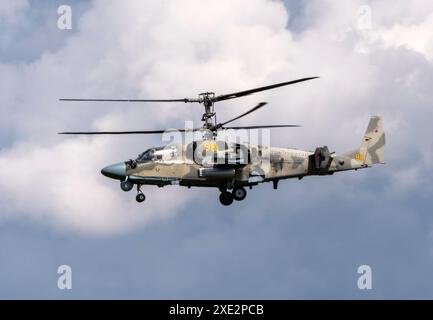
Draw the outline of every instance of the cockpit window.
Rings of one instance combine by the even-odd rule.
[[[140,154],[136,160],[139,161],[150,161],[154,159],[154,155],[155,149],[153,148],[151,148]]]
[[[162,155],[157,153],[165,148],[161,147],[157,147],[155,148],[151,148],[140,154],[139,155],[136,160],[138,162],[152,161],[156,160],[160,160],[162,159]]]

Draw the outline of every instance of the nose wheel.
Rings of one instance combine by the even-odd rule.
[[[143,193],[139,193],[138,195],[137,193],[136,200],[139,204],[140,203],[144,202],[146,198],[144,194]]]
[[[120,186],[123,191],[127,192],[132,190],[134,186],[134,185],[131,181],[127,180],[123,181],[121,181]]]
[[[139,203],[141,203],[145,201],[146,197],[142,192],[141,190],[141,186],[139,185],[137,185],[137,192],[136,201]]]

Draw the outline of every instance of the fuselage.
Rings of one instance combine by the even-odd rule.
[[[136,184],[137,192],[136,201],[141,202],[145,201],[145,196],[140,189],[142,185],[155,185],[161,187],[168,185],[177,185],[189,187],[214,187],[219,189],[220,193],[219,200],[225,206],[231,205],[234,200],[239,201],[244,200],[247,194],[246,187],[250,187],[267,182],[273,182],[274,189],[278,188],[278,181],[286,179],[317,175],[331,175],[337,172],[366,168],[374,164],[385,163],[384,151],[385,145],[385,133],[383,129],[383,121],[381,117],[372,116],[359,147],[342,155],[337,155],[329,151],[328,147],[317,147],[314,152],[287,148],[281,148],[259,145],[232,143],[212,139],[187,143],[173,143],[163,147],[149,149],[142,153],[134,160],[130,160],[112,165],[102,169],[102,173],[106,176],[120,181],[120,186],[123,191],[131,191]]]
[[[127,180],[138,185],[156,185],[162,187],[168,185],[177,185],[191,187],[195,186],[224,188],[238,186],[252,186],[266,182],[272,182],[276,183],[280,180],[292,178],[302,178],[309,175],[328,175],[338,171],[353,170],[367,167],[360,161],[343,156],[331,155],[322,169],[315,166],[316,157],[315,152],[286,148],[266,147],[251,145],[233,145],[220,149],[212,144],[200,149],[186,145],[174,144],[163,147],[150,149],[135,159],[109,166],[103,169],[102,173],[108,177],[120,180]]]

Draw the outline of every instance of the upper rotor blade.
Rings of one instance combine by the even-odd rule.
[[[262,102],[258,104],[258,105],[246,112],[237,117],[223,123],[217,125],[217,127],[221,127],[229,123],[239,119],[255,111],[256,111],[261,108],[267,104],[266,102]]]
[[[195,128],[193,129],[174,129],[160,130],[138,131],[94,131],[72,132],[60,132],[57,134],[64,135],[118,135],[149,134],[160,134],[172,132],[185,132],[198,131],[205,130],[202,128]],[[298,125],[261,125],[257,126],[236,126],[219,128],[223,130],[230,129],[244,129],[248,130],[251,129],[274,128],[286,128],[301,127]]]
[[[199,129],[186,130],[184,129],[169,129],[167,130],[161,130],[139,131],[99,131],[95,132],[91,131],[83,132],[61,132],[57,134],[68,135],[119,135],[140,134],[162,134],[168,132],[184,132],[195,131]]]
[[[248,129],[246,130],[253,129],[272,128],[289,128],[302,127],[299,125],[260,125],[256,126],[237,126],[227,127],[223,127],[223,129]]]
[[[213,99],[214,102],[231,99],[240,97],[252,94],[258,92],[272,89],[297,83],[305,81],[307,81],[319,78],[320,77],[307,77],[309,78],[304,78],[287,82],[280,83],[272,85],[247,90],[229,94],[222,95],[218,96]]]
[[[80,102],[182,102],[186,103],[191,102],[200,102],[196,99],[191,99],[186,98],[182,99],[59,99],[59,101]]]

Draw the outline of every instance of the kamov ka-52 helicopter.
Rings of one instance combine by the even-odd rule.
[[[272,182],[274,189],[278,189],[278,182],[283,179],[296,178],[301,179],[306,176],[319,175],[331,175],[336,172],[366,168],[373,164],[384,163],[385,136],[382,119],[376,115],[371,118],[359,148],[341,155],[330,152],[327,146],[317,148],[313,151],[304,151],[295,149],[271,147],[258,144],[231,142],[219,139],[219,133],[228,129],[237,130],[265,129],[299,127],[296,125],[281,124],[277,125],[228,126],[226,125],[264,107],[266,103],[262,102],[248,111],[228,121],[217,123],[214,105],[218,102],[243,97],[251,94],[318,78],[310,77],[223,95],[216,95],[212,92],[200,93],[198,98],[170,99],[142,99],[138,100],[110,99],[59,99],[63,101],[121,102],[168,102],[199,103],[204,105],[205,112],[202,117],[203,124],[201,128],[169,130],[135,131],[66,132],[59,134],[92,135],[162,134],[175,131],[186,135],[192,132],[201,134],[201,139],[192,139],[188,142],[175,142],[162,147],[151,148],[140,154],[137,158],[107,166],[101,170],[102,174],[113,179],[120,180],[120,186],[123,191],[131,191],[136,184],[137,189],[136,202],[144,202],[145,196],[140,188],[144,185],[151,185],[162,187],[169,185],[192,187],[213,187],[220,190],[219,201],[226,206],[230,205],[235,201],[243,201],[247,195],[246,188],[251,188],[265,182]]]

